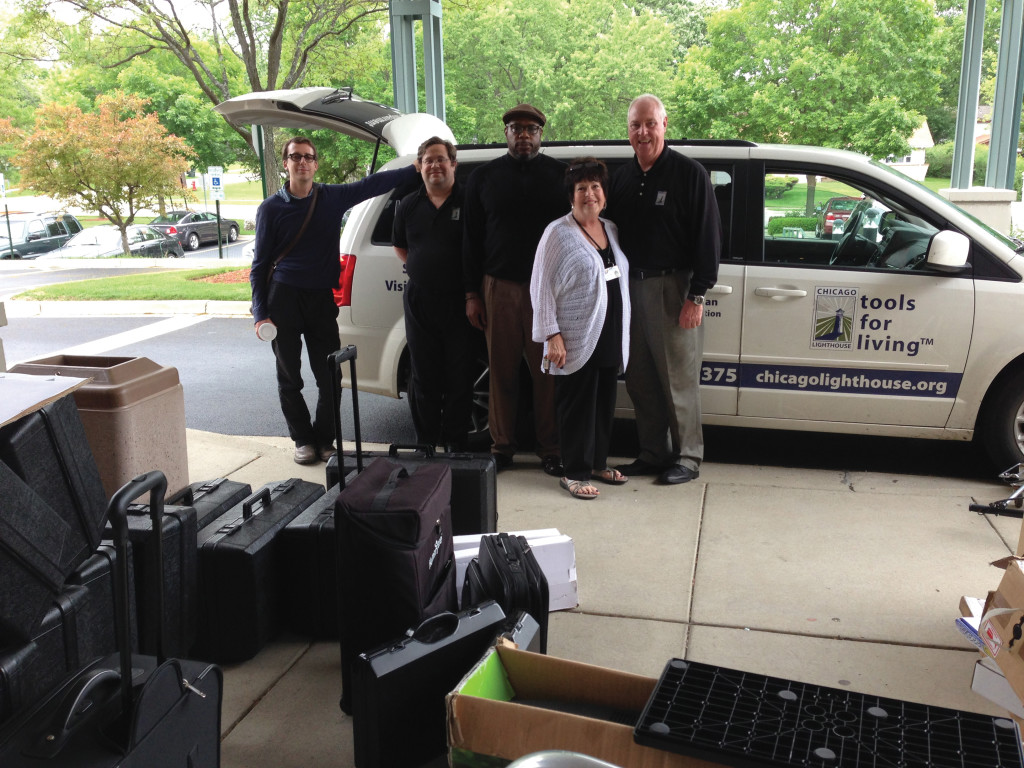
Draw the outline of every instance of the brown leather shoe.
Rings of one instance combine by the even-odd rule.
[[[319,457],[315,445],[308,444],[308,445],[297,446],[294,451],[294,460],[297,464],[304,465],[312,464],[319,462]]]

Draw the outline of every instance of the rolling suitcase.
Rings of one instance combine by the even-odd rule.
[[[419,766],[446,753],[447,742],[445,697],[482,656],[492,642],[506,618],[500,607],[492,601],[458,613],[443,613],[427,619],[414,629],[378,649],[360,654],[353,664],[353,747],[355,768],[391,768]]]
[[[186,657],[196,639],[198,610],[197,531],[197,515],[194,507],[165,504],[161,522],[163,563],[159,570],[154,565],[155,529],[149,504],[131,504],[127,511],[129,538],[132,545],[136,591],[136,613],[138,620],[139,652],[155,656],[158,646],[157,632],[163,627],[164,654]],[[157,594],[162,587],[165,614],[162,619],[156,614]],[[108,520],[106,535],[112,536],[112,527]],[[163,586],[157,582],[161,573],[164,580]]]
[[[200,530],[251,495],[252,489],[248,483],[243,483],[222,478],[193,483],[167,500],[167,504],[190,506],[196,510],[196,528]]]
[[[7,768],[38,768],[62,765],[90,768],[218,768],[220,761],[220,722],[223,687],[222,673],[215,665],[131,654],[127,617],[130,609],[128,536],[124,513],[131,500],[148,491],[151,505],[159,510],[167,483],[159,471],[137,477],[115,493],[108,510],[115,523],[117,578],[118,653],[93,661],[52,689],[37,705],[14,717],[0,729],[0,764]]]
[[[0,459],[17,475],[55,512],[68,524],[70,531],[66,544],[64,560],[71,569],[84,561],[100,543],[106,515],[107,497],[75,403],[70,394],[0,429]]]
[[[450,524],[450,469],[444,464],[421,465],[410,470],[383,459],[376,459],[340,492],[335,508],[338,549],[339,634],[343,692],[340,707],[350,715],[352,706],[351,667],[355,656],[402,634],[405,630],[438,613],[457,610],[454,552]]]
[[[479,555],[470,562],[467,568],[462,599],[463,606],[470,606],[492,598],[501,605],[507,616],[516,617],[520,611],[526,611],[539,625],[539,653],[546,653],[549,601],[547,580],[537,561],[525,537],[501,533],[481,537]]]
[[[71,535],[68,524],[5,464],[0,461],[0,646],[11,643],[28,641],[36,631],[51,601],[59,594],[66,576],[78,563],[68,559],[70,553],[67,546]]]
[[[320,640],[338,640],[337,562],[338,550],[335,523],[335,503],[341,488],[335,485],[287,525],[281,534],[280,546],[283,562],[282,575],[285,580],[285,626],[291,631],[302,636]]]
[[[338,485],[344,489],[347,480],[364,469],[364,458],[362,447],[358,399],[358,388],[356,370],[357,347],[353,345],[349,345],[329,355],[332,380],[332,401],[337,453],[329,459],[326,465],[326,489]],[[351,385],[353,417],[353,430],[356,449],[353,454],[345,454],[342,449],[343,443],[343,435],[341,417],[341,367],[344,362],[349,363]],[[341,461],[344,472],[339,472],[339,460]]]
[[[279,544],[281,531],[296,517],[324,494],[324,487],[318,484],[293,478],[283,482],[266,484],[243,502],[200,531],[198,535],[199,582],[199,632],[193,656],[219,662],[237,662],[252,658],[281,628],[285,601],[283,567]]]

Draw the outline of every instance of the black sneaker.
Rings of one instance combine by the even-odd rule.
[[[665,484],[680,484],[688,482],[699,477],[699,471],[679,464],[670,467],[665,470],[659,475],[659,482]]]

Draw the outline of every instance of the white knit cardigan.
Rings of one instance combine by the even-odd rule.
[[[564,375],[576,372],[589,360],[596,347],[606,317],[607,301],[603,261],[597,250],[574,220],[571,212],[548,225],[538,245],[531,279],[530,292],[533,308],[533,341],[544,342],[544,352],[547,356],[547,337],[561,332],[566,349],[566,361],[563,368],[550,367],[550,374]],[[620,274],[618,284],[622,298],[622,365],[624,370],[628,360],[630,313],[628,282],[629,269],[627,260],[618,244],[616,226],[612,222],[602,219]]]

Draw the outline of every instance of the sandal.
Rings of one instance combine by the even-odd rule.
[[[605,483],[612,485],[621,485],[626,483],[629,478],[616,469],[612,468],[606,468],[602,470],[596,470],[592,472],[592,477]]]
[[[561,487],[567,490],[573,498],[584,500],[592,500],[598,497],[599,491],[591,484],[587,481],[583,480],[573,480],[563,477],[559,482]],[[594,492],[585,492],[589,490]]]

